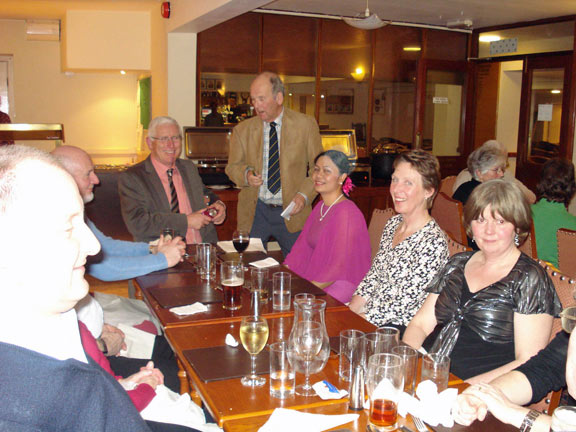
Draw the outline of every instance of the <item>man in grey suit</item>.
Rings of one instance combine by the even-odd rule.
[[[238,228],[250,231],[250,237],[260,237],[265,245],[272,235],[279,243],[285,256],[290,250],[311,211],[311,205],[316,195],[311,175],[314,164],[314,158],[323,150],[318,125],[313,117],[292,110],[283,106],[284,98],[284,86],[280,78],[272,72],[263,72],[251,84],[250,93],[256,116],[242,122],[234,128],[231,141],[229,157],[226,173],[240,189],[238,207]],[[282,219],[281,212],[293,202],[289,220]]]
[[[146,140],[151,152],[150,156],[142,162],[130,168],[119,177],[119,191],[123,220],[136,241],[151,241],[158,238],[164,229],[169,228],[174,229],[177,234],[183,236],[189,244],[204,242],[214,243],[218,240],[214,224],[221,224],[226,216],[226,207],[211,190],[205,187],[193,162],[179,158],[182,148],[182,137],[180,125],[171,117],[156,117],[150,123]],[[207,208],[214,208],[217,212],[214,218],[204,213]]]

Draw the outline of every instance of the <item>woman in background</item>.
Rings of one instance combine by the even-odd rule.
[[[356,287],[369,269],[371,256],[370,241],[364,216],[355,204],[348,197],[353,186],[348,174],[352,170],[345,154],[339,151],[329,150],[319,154],[315,159],[315,167],[312,175],[315,189],[320,195],[321,199],[312,211],[291,251],[284,262],[292,271],[323,289],[332,296],[344,303],[349,302]]]
[[[561,228],[576,230],[576,217],[568,212],[567,208],[576,190],[574,166],[571,161],[560,159],[551,159],[543,165],[540,180],[537,187],[539,201],[532,205],[532,209],[538,257],[552,264],[558,269],[558,261],[557,230]]]
[[[399,214],[391,218],[384,228],[378,252],[375,257],[370,270],[358,287],[350,304],[351,310],[359,314],[376,326],[392,325],[403,331],[426,298],[425,289],[436,274],[444,265],[448,258],[448,249],[445,235],[429,213],[440,184],[439,163],[435,156],[421,150],[414,150],[399,155],[394,162],[390,191],[394,204],[395,211]]]

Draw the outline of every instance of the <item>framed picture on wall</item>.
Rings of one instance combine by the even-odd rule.
[[[327,95],[326,100],[326,113],[343,114],[353,114],[354,110],[354,89],[336,89],[335,93]]]
[[[207,86],[207,82],[206,81],[208,80],[204,79],[201,79],[201,90],[206,90]]]
[[[213,79],[207,79],[206,82],[206,89],[210,91],[215,89],[215,80]]]
[[[215,89],[218,90],[222,90],[224,84],[222,79],[218,79],[216,80],[215,81]]]

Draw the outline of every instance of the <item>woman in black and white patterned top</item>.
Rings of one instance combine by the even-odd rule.
[[[395,161],[390,190],[397,215],[390,219],[383,231],[378,253],[375,257],[370,270],[359,285],[350,303],[351,310],[360,314],[376,326],[392,325],[403,331],[424,301],[427,295],[425,289],[437,273],[445,264],[449,256],[445,235],[430,215],[428,211],[438,190],[440,179],[438,160],[432,155],[419,149],[401,154]]]

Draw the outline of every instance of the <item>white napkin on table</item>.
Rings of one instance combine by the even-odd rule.
[[[198,313],[205,312],[208,310],[207,306],[199,302],[189,305],[174,307],[169,310],[173,313],[181,316],[184,315],[190,315]]]
[[[258,251],[266,253],[266,251],[260,238],[250,238],[249,245],[245,251],[246,252],[256,252]],[[217,244],[225,253],[232,253],[237,252],[233,245],[232,241],[218,241]]]
[[[398,404],[398,414],[403,417],[406,417],[407,413],[419,418],[428,424],[434,427],[441,424],[445,427],[451,428],[455,424],[451,412],[451,408],[458,394],[458,389],[454,388],[450,388],[438,393],[436,384],[430,380],[426,380],[419,384],[416,390],[416,394],[417,398],[406,393],[401,394]]]
[[[259,268],[265,268],[269,267],[278,266],[279,262],[274,259],[275,258],[269,257],[267,258],[262,260],[251,262],[250,265]]]
[[[302,432],[320,432],[338,426],[355,421],[360,416],[357,414],[329,415],[304,413],[290,409],[276,408],[268,420],[259,430],[259,432],[291,432],[295,431]]]

